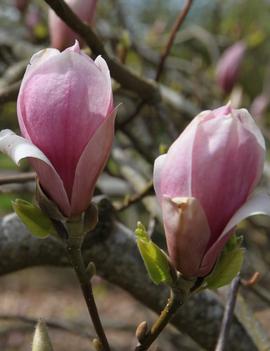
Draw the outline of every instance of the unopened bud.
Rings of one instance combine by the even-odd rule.
[[[142,321],[144,322],[141,322],[138,326],[136,330],[136,336],[139,342],[142,343],[144,339],[146,336],[148,330],[148,326],[146,321]]]
[[[102,344],[99,339],[95,338],[93,340],[93,344],[95,351],[103,351],[103,347]]]
[[[48,333],[46,325],[44,321],[40,320],[37,325],[36,328],[33,339],[32,347],[32,351],[53,351],[53,349]]]

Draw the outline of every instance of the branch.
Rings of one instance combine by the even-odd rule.
[[[127,228],[113,219],[111,205],[103,199],[100,203],[100,222],[96,229],[87,236],[84,246],[84,257],[86,262],[94,261],[96,265],[98,274],[112,283],[121,287],[129,292],[146,306],[158,313],[166,303],[168,291],[164,286],[155,286],[149,280],[137,249],[133,233]],[[58,241],[52,237],[42,240],[32,237],[14,214],[5,217],[0,223],[0,274],[4,274],[28,267],[42,265],[64,266],[68,265],[64,247]],[[213,293],[200,293],[188,301],[176,315],[172,323],[179,330],[186,333],[205,349],[213,350],[216,342],[223,313],[223,308]],[[239,322],[234,317],[231,327],[230,337],[228,343],[229,351],[255,351],[256,347]]]
[[[12,84],[6,87],[4,87],[0,89],[0,105],[9,102],[16,101],[21,83],[21,81],[13,83]]]
[[[164,51],[161,56],[160,61],[158,66],[155,80],[158,81],[160,77],[164,67],[166,59],[169,54],[174,41],[175,37],[177,33],[188,13],[192,4],[192,0],[186,0],[186,1],[185,5],[183,9],[180,13],[172,29],[167,43],[165,47]]]
[[[65,23],[82,38],[91,49],[95,56],[102,55],[109,67],[112,77],[120,83],[123,87],[136,93],[145,100],[158,101],[161,99],[158,87],[155,83],[141,78],[134,74],[124,66],[118,62],[108,54],[104,47],[102,42],[89,26],[81,21],[79,18],[69,7],[63,0],[45,0],[46,2]]]
[[[234,312],[235,305],[236,303],[237,295],[240,285],[240,275],[238,274],[234,279],[231,284],[228,299],[225,310],[223,318],[219,336],[217,344],[215,351],[225,351],[227,345],[226,344],[229,336],[230,330],[231,325]]]
[[[0,185],[2,185],[14,183],[25,183],[33,181],[35,181],[36,177],[36,173],[34,172],[28,172],[26,173],[21,173],[4,176],[0,176]]]

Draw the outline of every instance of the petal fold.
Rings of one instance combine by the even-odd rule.
[[[221,235],[218,239],[210,248],[205,255],[200,269],[200,275],[202,276],[208,274],[211,270],[217,259],[220,253],[230,236],[233,234],[235,226],[243,220],[248,217],[256,215],[266,215],[270,216],[270,196],[264,193],[253,193],[246,202],[245,202],[243,206],[239,208],[229,221],[223,231]]]
[[[10,130],[2,130],[0,133],[0,151],[6,154],[18,165],[20,161],[25,158],[29,158],[30,162],[37,173],[39,179],[44,189],[53,200],[58,206],[64,215],[69,215],[70,210],[70,206],[67,195],[64,188],[63,183],[50,161],[41,150],[34,145],[29,141],[17,135]]]
[[[162,203],[162,208],[168,251],[172,261],[176,268],[183,274],[188,277],[197,276],[200,265],[210,237],[210,231],[206,216],[198,200],[192,197],[186,198],[187,197],[171,198],[164,196]]]
[[[116,108],[111,114],[96,131],[85,148],[80,158],[76,169],[73,188],[72,190],[71,205],[71,211],[72,215],[80,214],[89,204],[93,195],[95,185],[98,177],[102,171],[109,157],[109,152],[112,146],[114,134],[114,123],[117,111]]]

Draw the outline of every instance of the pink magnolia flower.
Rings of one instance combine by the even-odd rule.
[[[264,194],[251,194],[258,183],[263,169],[265,150],[265,144],[262,134],[246,109],[235,110],[228,105],[215,110],[202,112],[191,122],[170,148],[167,154],[158,157],[155,162],[154,171],[154,187],[161,206],[169,255],[176,268],[188,277],[201,277],[207,275],[212,269],[225,244],[231,235],[236,224],[249,215],[261,213],[270,214],[270,198]]]
[[[246,45],[243,41],[239,41],[230,47],[225,50],[218,63],[216,73],[218,83],[222,90],[226,93],[230,93],[238,78],[239,73],[246,49]]]
[[[49,23],[49,30],[51,39],[51,43],[52,47],[62,50],[73,44],[75,39],[78,39],[81,46],[83,43],[76,33],[75,33],[58,17],[52,9],[49,9],[49,17],[48,15]],[[70,7],[77,15],[82,20],[88,23],[92,22],[95,16],[97,0],[66,0],[66,2]]]
[[[110,74],[106,63],[100,56],[94,61],[80,51],[78,43],[60,53],[57,49],[48,49],[40,51],[32,57],[23,79],[18,98],[17,105],[18,120],[23,138],[18,136],[9,130],[2,131],[0,135],[0,150],[10,155],[17,164],[22,158],[28,158],[36,172],[42,187],[49,197],[56,203],[63,214],[68,217],[82,213],[88,206],[92,196],[97,178],[103,169],[108,158],[113,141],[115,112],[113,106]]]

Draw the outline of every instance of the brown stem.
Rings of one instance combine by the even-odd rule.
[[[183,303],[183,301],[182,297],[178,294],[171,290],[171,294],[165,307],[156,321],[151,328],[151,329],[137,346],[136,345],[135,351],[144,351],[148,349],[157,338],[162,331],[166,326],[177,310]]]
[[[240,284],[240,275],[238,274],[234,279],[231,284],[229,294],[228,300],[226,305],[224,314],[221,327],[219,336],[215,351],[224,351],[226,348],[226,343],[228,339],[233,317],[234,309],[236,301],[238,291]]]
[[[137,76],[109,55],[105,49],[103,44],[99,38],[89,26],[80,20],[78,16],[71,10],[64,0],[45,0],[46,2],[65,23],[82,38],[91,49],[96,56],[101,55],[106,61],[109,67],[112,77],[116,79],[123,87],[137,93],[141,97],[146,100],[160,101],[161,98],[159,90],[156,84]]]
[[[166,58],[168,57],[176,35],[185,18],[187,15],[192,4],[192,0],[186,0],[186,1],[185,5],[183,9],[180,13],[175,23],[174,24],[170,33],[168,41],[160,58],[160,61],[158,66],[156,76],[154,80],[159,81],[162,72],[165,64]]]
[[[10,175],[0,177],[0,185],[2,185],[14,183],[23,183],[33,181],[35,181],[36,177],[36,173],[34,172],[28,172],[26,173],[22,173]]]
[[[81,239],[75,240],[73,238],[68,238],[67,251],[71,264],[75,271],[81,287],[85,301],[96,332],[99,339],[102,345],[102,351],[110,351],[110,347],[108,342],[100,320],[96,305],[93,294],[92,285],[89,277],[86,271],[82,257],[81,250]]]
[[[122,211],[126,209],[132,205],[143,199],[145,196],[150,195],[153,190],[153,183],[154,182],[150,181],[141,192],[134,195],[128,197],[126,201],[124,201],[124,203],[117,207],[116,208],[117,211]]]

